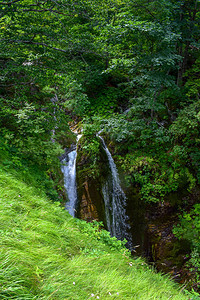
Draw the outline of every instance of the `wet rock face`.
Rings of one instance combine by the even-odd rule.
[[[157,270],[170,274],[172,278],[181,283],[185,280],[187,280],[187,272],[185,268],[185,264],[187,260],[187,255],[189,252],[189,245],[184,241],[180,242],[173,234],[173,227],[177,224],[179,219],[177,210],[168,203],[167,202],[160,205],[158,205],[152,209],[151,206],[146,214],[147,222],[147,226],[148,238],[149,242],[148,244],[149,252],[148,250],[149,255],[148,259],[150,263],[153,263]]]
[[[90,183],[87,181],[85,181],[81,190],[81,196],[79,208],[79,218],[88,221],[86,222],[90,222],[94,220],[99,221],[99,216],[96,205],[94,202],[93,196],[92,198],[91,196],[91,192]],[[80,191],[79,192],[80,194]]]
[[[80,142],[79,147],[77,155],[77,188],[78,198],[77,217],[88,222],[94,221],[93,220],[105,222],[105,213],[103,196],[102,191],[102,185],[109,170],[107,159],[103,150],[100,148],[99,156],[97,160],[97,165],[98,171],[94,173],[94,177],[90,176],[91,168],[91,158],[87,156],[81,148],[81,139]]]
[[[129,224],[130,222],[134,250],[132,254],[135,255],[141,255],[147,259],[150,264],[160,271],[171,275],[173,279],[181,283],[188,282],[189,278],[186,263],[188,259],[187,254],[191,252],[187,241],[181,241],[176,238],[173,233],[173,228],[179,221],[179,213],[178,206],[174,206],[172,202],[167,200],[163,203],[155,203],[149,204],[142,202],[138,190],[131,186],[126,191],[128,201],[127,206],[127,210],[129,217]],[[173,198],[179,195],[173,194]]]
[[[183,255],[179,254],[180,249],[179,242],[173,234],[172,230],[175,223],[174,217],[170,217],[167,219],[163,220],[159,219],[154,222],[152,220],[148,225],[148,230],[151,249],[151,260],[156,263],[157,269],[167,272],[173,273],[177,273],[177,268],[180,267],[183,262]]]

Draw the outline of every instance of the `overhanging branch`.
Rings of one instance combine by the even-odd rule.
[[[43,46],[49,48],[53,50],[65,53],[71,53],[71,51],[55,47],[42,42],[35,42],[31,40],[28,41],[24,40],[11,40],[1,39],[0,42],[6,42],[7,44],[10,43],[14,43],[21,44],[19,43],[30,44],[34,45]],[[92,54],[97,56],[103,58],[105,57],[105,53],[102,54],[98,53],[97,52],[82,48],[83,49],[77,49],[77,54],[82,55],[82,53],[87,54]]]
[[[22,0],[13,0],[15,1],[5,2],[0,2],[0,5],[8,5],[9,6],[17,2],[20,2]]]

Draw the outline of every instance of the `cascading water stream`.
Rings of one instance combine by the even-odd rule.
[[[64,186],[66,190],[68,198],[68,200],[65,206],[66,208],[69,212],[71,216],[75,217],[77,201],[77,195],[76,176],[76,164],[77,150],[77,146],[76,149],[71,151],[67,156],[62,162],[63,163],[61,169],[64,175]],[[81,135],[78,135],[77,138],[77,143],[81,136]]]
[[[99,135],[98,135],[102,142],[103,147],[107,155],[110,169],[111,173],[109,179],[103,184],[102,191],[104,199],[105,208],[105,212],[107,227],[110,232],[112,236],[116,236],[117,238],[122,240],[125,238],[130,239],[127,232],[128,228],[127,219],[128,219],[125,208],[126,204],[126,197],[121,187],[119,177],[115,163],[110,152],[107,147],[103,138]]]
[[[128,234],[128,230],[129,226],[125,208],[126,204],[126,197],[121,187],[118,172],[114,161],[111,154],[106,145],[104,139],[99,135],[100,131],[98,135],[102,143],[103,148],[107,156],[109,165],[110,172],[102,185],[102,191],[104,203],[105,214],[106,224],[107,228],[111,234],[111,236],[114,236],[122,240],[125,238],[130,242],[130,238]],[[61,169],[64,175],[64,184],[67,194],[68,198],[68,202],[66,204],[66,208],[69,212],[71,216],[75,217],[76,212],[77,200],[76,170],[77,145],[75,149],[68,153],[67,158],[63,159],[63,164]],[[81,136],[81,135],[77,135],[77,143]]]

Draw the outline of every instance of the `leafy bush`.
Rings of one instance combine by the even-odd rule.
[[[79,144],[78,153],[77,159],[78,167],[81,166],[80,171],[83,174],[87,177],[97,178],[100,173],[100,169],[101,169],[100,165],[101,151],[101,145],[99,137],[97,135],[97,131],[98,131],[96,126],[92,124],[85,124],[83,128],[83,135]]]
[[[200,165],[199,161],[200,155],[200,141],[199,137],[200,131],[200,101],[196,101],[188,106],[180,112],[179,116],[171,126],[170,129],[174,143],[174,147],[173,152],[177,152],[176,161],[179,160],[179,164],[186,165],[193,171],[194,176],[197,178],[199,184],[200,182]]]
[[[190,244],[191,252],[189,256],[189,260],[187,264],[189,269],[193,274],[194,279],[195,277],[195,282],[194,286],[195,286],[197,290],[200,290],[200,236],[200,204],[195,204],[193,208],[192,208],[190,212],[184,212],[182,216],[180,218],[180,223],[173,229],[173,233],[180,239],[182,239],[187,240]]]
[[[104,244],[110,247],[110,249],[114,251],[117,250],[123,253],[127,252],[126,253],[129,257],[130,255],[130,253],[128,249],[124,247],[127,241],[124,239],[123,241],[119,240],[118,241],[116,237],[111,237],[110,232],[103,229],[103,222],[99,222],[95,221],[88,223],[84,223],[86,222],[78,219],[76,219],[76,222],[80,229],[80,231],[93,236],[99,240]],[[92,252],[90,253],[94,254],[92,249]]]
[[[74,80],[71,82],[66,84],[66,92],[64,96],[65,101],[63,106],[77,115],[84,115],[85,112],[89,105],[89,101],[87,95],[84,90],[81,84],[80,84]]]
[[[107,87],[105,90],[105,88],[98,93],[95,98],[91,99],[91,104],[89,112],[90,114],[95,115],[106,117],[112,115],[117,109],[118,111],[118,98],[120,98],[120,90],[113,87]]]

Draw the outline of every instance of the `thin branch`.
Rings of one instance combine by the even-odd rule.
[[[80,55],[83,61],[86,65],[89,65],[86,61],[82,54]]]
[[[147,11],[147,13],[149,13],[154,19],[158,21],[158,20],[155,16],[148,8],[143,5],[139,4],[136,4],[132,5],[133,7],[138,8],[138,7],[143,9]]]
[[[64,52],[67,52],[67,50],[62,49],[51,46],[45,43],[36,42],[30,41],[32,40],[27,41],[23,40],[10,40],[2,39],[0,40],[2,43],[2,41],[6,42],[5,41],[8,43],[17,43],[32,44],[44,46],[58,51]]]
[[[16,86],[16,81],[15,83],[9,84],[5,84],[5,85],[0,83],[0,87],[9,87]],[[29,85],[34,83],[31,81],[27,82],[17,82],[18,85]]]
[[[38,2],[35,4],[31,4],[28,6],[38,6],[46,4],[48,1],[49,0],[47,0],[42,2]]]
[[[20,0],[13,0],[15,1],[5,2],[0,2],[0,5],[6,5],[10,6],[10,5],[15,3],[18,2],[22,1]]]
[[[54,47],[45,43],[39,42],[34,42],[30,40],[29,41],[21,40],[11,40],[1,39],[0,42],[4,41],[4,42],[6,41],[8,43],[17,43],[32,44],[40,46],[42,46],[58,51],[65,53],[69,53],[71,51],[69,50],[65,50],[60,48]],[[102,58],[105,57],[105,53],[103,54],[98,53],[93,51],[88,50],[83,48],[84,49],[78,50],[77,49],[77,54],[82,55],[82,53],[91,54],[93,54]]]
[[[22,9],[23,12],[40,12],[38,13],[45,12],[49,12],[59,14],[66,16],[68,16],[72,17],[72,15],[67,14],[56,10],[50,9]]]
[[[12,42],[16,43],[22,43],[29,44],[33,44],[41,46],[44,46],[52,49],[58,51],[63,52],[65,53],[69,51],[55,47],[49,45],[45,43],[39,42],[28,41],[18,40],[14,41],[16,40],[13,40],[8,42],[14,43]]]

